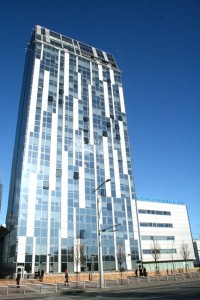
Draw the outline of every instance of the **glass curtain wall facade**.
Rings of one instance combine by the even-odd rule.
[[[118,270],[121,265],[119,261],[119,251],[124,253],[122,266],[127,269],[132,269],[138,257],[137,219],[134,200],[135,196],[128,131],[123,92],[121,73],[113,56],[110,54],[40,26],[36,26],[27,49],[13,161],[6,224],[10,232],[5,239],[3,262],[6,270],[15,270],[20,264],[29,273],[43,268],[45,272],[63,272],[66,268],[70,271],[92,271],[98,270],[98,233],[97,222],[99,217],[102,238],[103,266],[104,270]],[[99,212],[96,206],[99,200]],[[103,184],[107,179],[111,180]],[[102,186],[94,192],[101,184]]]

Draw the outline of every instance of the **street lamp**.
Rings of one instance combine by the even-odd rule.
[[[97,220],[98,238],[98,247],[99,259],[98,257],[99,262],[99,266],[100,284],[100,288],[103,288],[104,286],[103,270],[103,266],[102,249],[102,240],[101,231],[102,233],[100,226],[101,213],[102,211],[100,210],[99,199],[100,197],[97,196]],[[94,193],[102,186],[106,183],[111,181],[111,179],[106,179],[103,183],[96,188],[93,192]]]
[[[51,258],[51,254],[48,254],[49,260],[49,265],[48,263],[49,267],[49,272],[50,274],[50,270]]]
[[[108,179],[106,180],[93,191],[94,194],[101,186],[102,186],[106,183],[111,181],[111,179]]]
[[[18,240],[16,240],[15,249],[15,271],[17,277],[17,263],[18,249]]]
[[[92,275],[93,273],[92,274],[93,270],[93,258],[95,255],[94,256],[93,251],[94,241],[93,241],[91,253],[91,275],[90,279],[92,282]]]

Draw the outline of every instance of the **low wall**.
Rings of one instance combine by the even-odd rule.
[[[99,280],[99,274],[100,273],[96,272],[91,273],[93,274],[86,272],[82,273],[77,274],[79,275],[73,273],[69,273],[69,282],[72,281],[86,281],[90,280],[97,281]],[[127,278],[131,276],[135,276],[135,272],[133,271],[125,271],[121,273],[119,271],[117,272],[104,272],[104,280],[114,280],[123,278],[123,279]],[[64,273],[58,274],[54,274],[50,273],[52,274],[45,274],[44,278],[44,282],[60,282],[64,281]],[[196,272],[200,269],[198,268],[195,268],[188,270],[188,272]],[[148,275],[149,276],[155,276],[155,271],[148,272],[148,270],[147,269]],[[159,275],[167,275],[167,271],[161,271]],[[174,272],[175,274],[180,273],[180,270],[174,270]]]

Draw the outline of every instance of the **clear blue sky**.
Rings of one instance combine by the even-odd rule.
[[[55,1],[47,0],[0,0],[0,37],[1,47],[0,64],[1,68],[0,87],[1,92],[0,121],[0,171],[4,187],[0,219],[0,223],[4,223],[6,213],[12,157],[25,55],[25,49],[34,25],[38,24],[104,50],[113,54],[123,74],[124,88],[133,161],[137,198],[166,199],[180,201],[187,205],[193,234],[200,236],[200,1],[190,0],[157,0],[153,1],[143,0],[59,0]]]

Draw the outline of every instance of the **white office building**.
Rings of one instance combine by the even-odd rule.
[[[187,209],[186,205],[181,204],[170,201],[167,203],[163,201],[146,201],[138,200],[137,203],[139,227],[141,261],[149,271],[155,270],[156,266],[160,270],[167,270],[171,272],[193,267],[194,255],[193,243]]]
[[[199,266],[200,268],[200,239],[194,239],[193,242],[194,251],[195,255],[195,263],[194,261],[195,266]]]

